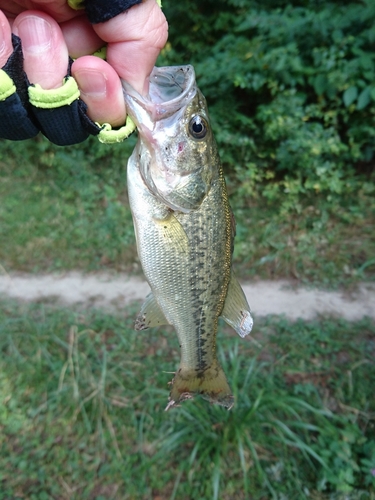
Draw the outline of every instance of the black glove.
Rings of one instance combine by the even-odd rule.
[[[76,82],[70,74],[71,60],[67,69],[67,74],[61,87],[57,89],[45,90],[38,85],[31,85],[23,69],[23,58],[21,40],[16,36],[12,34],[13,52],[4,66],[0,71],[0,138],[12,140],[22,140],[34,137],[40,131],[52,142],[59,145],[70,145],[84,141],[90,134],[98,136],[99,140],[107,143],[123,141],[136,128],[129,118],[124,126],[113,131],[109,124],[99,125],[93,122],[87,115],[87,106],[79,97],[80,93]],[[74,8],[85,8],[90,22],[94,24],[106,21],[135,5],[143,0],[88,0],[84,2],[75,0],[69,0],[69,5]]]

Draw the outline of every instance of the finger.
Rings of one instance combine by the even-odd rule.
[[[11,40],[11,31],[10,26],[5,16],[1,10],[0,13],[0,69],[4,66],[12,52],[13,52],[13,48]]]
[[[2,11],[8,19],[13,19],[20,13],[24,10],[24,8],[16,3],[12,1],[6,0],[2,0],[1,3],[1,9]]]
[[[92,26],[89,22],[86,16],[80,16],[60,24],[61,29],[68,49],[69,55],[74,59],[84,55],[88,55],[92,54],[103,46],[105,43],[95,32]]]
[[[73,9],[69,6],[66,0],[38,0],[34,1],[26,0],[1,0],[1,7],[8,18],[14,18],[22,12],[26,10],[40,10],[50,15],[58,22],[63,22],[80,14],[80,12]]]
[[[81,95],[81,99],[88,105],[88,116],[95,122],[103,123],[107,122],[114,126],[119,126],[124,124],[126,115],[124,98],[120,80],[115,70],[108,64],[100,58],[93,56],[83,56],[76,60],[72,66],[72,75],[76,80],[80,89]]]
[[[19,15],[15,20],[13,26],[13,32],[21,38],[24,57],[24,68],[30,82],[39,84],[43,89],[51,89],[60,87],[67,72],[68,66],[68,51],[59,26],[53,18],[46,14],[40,11],[27,11]]]
[[[126,79],[139,93],[144,94],[148,92],[148,78],[155,64],[157,57],[167,40],[168,30],[167,22],[164,15],[155,0],[146,0],[140,4],[134,6],[127,11],[106,22],[93,25],[94,29],[101,38],[108,42],[107,55],[107,60],[115,69],[121,78]]]

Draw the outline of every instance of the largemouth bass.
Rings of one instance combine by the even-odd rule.
[[[142,97],[124,82],[125,98],[129,115],[137,125],[139,136],[137,144],[128,164],[128,189],[130,206],[132,211],[139,257],[151,290],[136,320],[135,329],[141,330],[166,324],[173,325],[177,333],[181,350],[180,365],[173,379],[167,409],[198,394],[212,403],[216,403],[230,409],[233,404],[233,396],[225,375],[216,355],[216,339],[219,316],[223,317],[243,338],[251,331],[253,322],[247,301],[240,285],[232,272],[232,258],[234,231],[234,220],[229,203],[225,182],[216,144],[212,132],[205,99],[196,85],[193,66],[154,68],[150,78],[149,98]]]

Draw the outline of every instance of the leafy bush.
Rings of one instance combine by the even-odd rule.
[[[242,185],[242,195],[254,195],[258,185],[269,200],[287,196],[290,207],[297,198],[321,193],[325,196],[339,197],[342,193],[358,189],[357,176],[365,164],[371,171],[374,160],[375,140],[375,4],[369,0],[360,3],[336,1],[326,2],[311,0],[274,1],[242,0],[203,0],[199,3],[165,0],[163,4],[170,26],[170,41],[160,60],[161,64],[194,64],[201,89],[208,99],[218,142],[227,171],[233,173],[233,182]]]

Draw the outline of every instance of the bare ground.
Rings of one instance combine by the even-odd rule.
[[[94,306],[111,310],[120,310],[125,306],[134,301],[142,301],[149,291],[148,285],[142,278],[125,275],[93,274],[81,274],[76,272],[61,274],[26,275],[22,274],[5,274],[0,276],[0,296],[31,302],[36,301],[55,301],[64,305],[80,305],[84,307]],[[252,283],[244,283],[243,287],[254,316],[283,315],[293,320],[298,318],[307,319],[312,319],[318,316],[332,316],[354,321],[367,316],[375,319],[375,283],[363,283],[354,291],[350,293],[342,291],[335,292],[299,287],[294,287],[288,281],[257,281]]]

